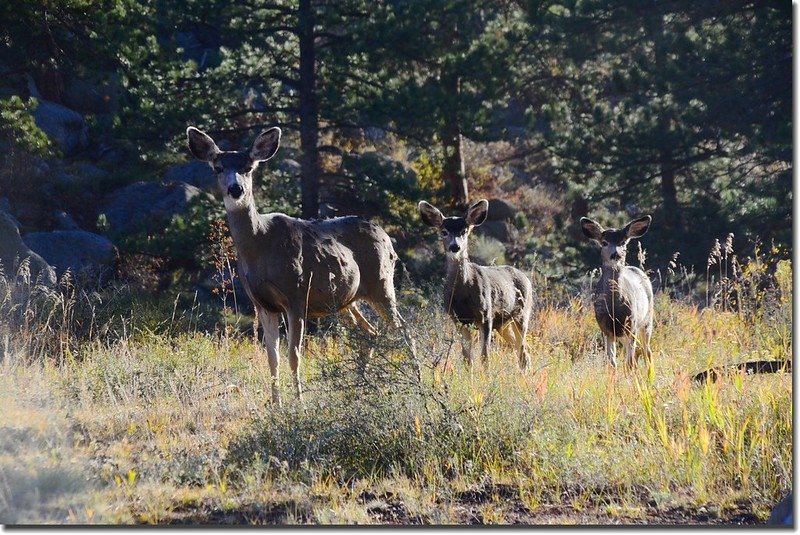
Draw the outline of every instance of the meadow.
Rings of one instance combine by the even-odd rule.
[[[698,288],[667,287],[657,293],[653,366],[629,371],[608,367],[590,303],[591,276],[574,293],[557,292],[535,277],[538,300],[529,340],[533,369],[521,373],[510,348],[496,346],[486,367],[477,359],[471,371],[462,361],[456,333],[438,306],[437,287],[401,289],[401,308],[417,343],[419,361],[409,355],[399,335],[383,326],[374,339],[334,317],[309,337],[301,369],[306,385],[305,401],[294,401],[282,342],[282,409],[270,404],[267,360],[246,317],[231,315],[222,324],[190,293],[146,299],[124,284],[94,291],[65,277],[57,290],[31,283],[22,271],[0,278],[0,484],[1,523],[114,524],[271,524],[275,523],[550,524],[751,524],[765,522],[773,505],[792,487],[792,374],[722,373],[717,381],[696,382],[692,376],[706,369],[751,360],[791,359],[792,271],[789,261],[776,263],[771,274],[755,260],[740,269],[736,284],[714,286],[716,298]]]

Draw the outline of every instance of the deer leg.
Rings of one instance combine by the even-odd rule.
[[[652,362],[651,338],[652,334],[652,324],[645,327],[647,328],[642,329],[640,337],[641,338],[642,352],[645,358],[648,367]]]
[[[488,363],[488,357],[492,336],[492,323],[491,318],[481,323],[480,328],[481,350],[482,361],[485,367]]]
[[[280,314],[274,313],[269,313],[262,309],[258,309],[258,315],[263,331],[263,343],[266,348],[271,377],[271,388],[272,402],[279,407],[281,406],[281,401],[278,383],[279,375],[279,350]]]
[[[458,329],[461,336],[462,354],[466,365],[471,369],[472,363],[472,332],[468,325],[462,324],[457,326]]]
[[[289,362],[296,392],[297,398],[302,401],[302,389],[299,374],[299,363],[304,335],[305,325],[305,319],[302,314],[294,312],[288,312],[287,316],[288,346]]]
[[[517,341],[516,351],[518,352],[519,364],[521,370],[526,370],[530,365],[530,357],[527,348],[526,343],[527,325],[520,325],[515,321],[513,321],[511,326],[515,333]]]
[[[371,337],[377,335],[377,331],[363,315],[357,307],[355,303],[353,303],[346,308],[352,320],[368,333]]]
[[[637,343],[636,337],[632,333],[628,333],[627,335],[623,337],[623,345],[627,367],[630,369],[634,368],[636,363],[635,358]]]
[[[606,347],[606,352],[611,365],[615,368],[617,367],[616,352],[616,340],[614,335],[608,335],[604,335]]]
[[[417,361],[416,345],[408,330],[405,322],[397,309],[395,301],[392,297],[387,297],[377,302],[371,301],[372,306],[382,318],[383,320],[388,322],[395,328],[399,329],[409,350],[414,361]]]

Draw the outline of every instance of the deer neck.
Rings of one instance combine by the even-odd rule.
[[[466,251],[461,254],[457,255],[446,254],[446,259],[445,263],[447,276],[446,281],[449,288],[463,285],[467,282],[472,270]]]
[[[245,256],[248,251],[255,250],[252,246],[256,241],[260,230],[259,217],[251,192],[244,193],[247,197],[240,202],[235,202],[227,198],[225,200],[226,212],[231,234],[238,253],[240,257]]]
[[[616,263],[610,264],[603,264],[601,267],[601,276],[597,285],[597,294],[600,295],[611,293],[615,293],[619,287],[618,283],[622,269],[624,268],[624,264],[620,262]]]

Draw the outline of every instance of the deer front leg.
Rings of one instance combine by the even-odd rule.
[[[606,352],[611,365],[615,368],[617,367],[616,352],[616,339],[614,335],[605,334],[604,336],[606,348]]]
[[[262,340],[267,352],[271,378],[271,388],[272,402],[279,407],[281,406],[281,401],[278,383],[279,375],[279,344],[280,314],[274,313],[269,313],[262,309],[258,309],[258,314],[259,320],[262,326],[263,332]]]
[[[304,335],[305,323],[305,319],[302,314],[294,312],[287,313],[288,348],[289,361],[296,393],[298,399],[302,401],[302,389],[299,374],[299,363]]]
[[[468,325],[464,324],[459,324],[457,327],[461,336],[462,356],[463,354],[464,362],[470,369],[472,365],[472,332]]]

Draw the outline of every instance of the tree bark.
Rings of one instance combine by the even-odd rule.
[[[662,197],[664,216],[664,226],[680,235],[682,228],[682,223],[681,209],[677,198],[676,173],[672,142],[670,138],[671,118],[667,111],[663,110],[658,121],[659,136],[661,140],[661,145],[658,150],[659,158],[659,172],[661,180],[660,188]],[[659,95],[663,97],[670,91],[665,78],[666,68],[666,53],[663,42],[664,36],[663,18],[657,0],[653,0],[654,13],[650,17],[650,32],[653,42],[654,60],[656,67],[656,77],[655,84]]]
[[[319,157],[318,148],[319,126],[318,105],[316,91],[316,68],[314,34],[315,19],[311,0],[300,0],[298,12],[298,27],[300,59],[299,76],[299,105],[301,164],[301,189],[302,217],[307,219],[318,217],[319,207]]]
[[[468,187],[463,156],[463,141],[458,119],[458,97],[460,90],[460,80],[457,74],[453,72],[443,74],[442,79],[446,102],[443,111],[443,129],[441,134],[444,152],[443,173],[443,179],[450,184],[452,197],[457,205],[464,207],[469,203]]]

